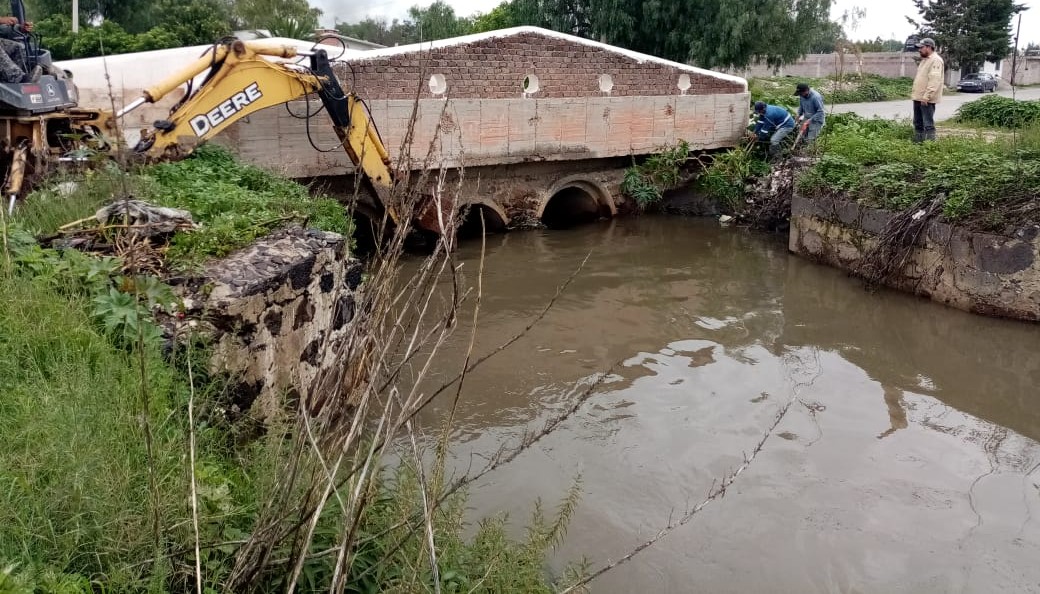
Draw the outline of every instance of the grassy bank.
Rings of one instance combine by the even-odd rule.
[[[826,104],[836,104],[887,101],[910,98],[912,79],[907,77],[892,79],[870,74],[861,75],[847,74],[840,79],[836,77],[815,78],[786,76],[782,77],[756,78],[749,79],[749,88],[753,100],[760,100],[773,104],[797,108],[798,101],[794,94],[796,85],[800,82],[805,82],[821,93]]]
[[[56,183],[33,194],[19,214],[19,223],[37,233],[51,233],[63,224],[93,215],[98,207],[109,202],[116,195],[127,195],[162,206],[188,210],[201,228],[189,233],[178,233],[165,256],[171,267],[184,268],[195,266],[210,258],[223,256],[248,244],[278,227],[297,223],[350,236],[353,225],[341,204],[330,198],[310,196],[305,186],[237,161],[225,149],[207,144],[197,150],[192,159],[146,167],[127,174],[111,166],[88,173],[86,178],[75,178],[76,190],[70,195]]]
[[[550,592],[544,565],[546,552],[557,543],[577,498],[573,490],[555,517],[533,517],[524,540],[508,538],[505,517],[487,519],[466,539],[465,489],[452,492],[441,479],[428,491],[430,468],[400,462],[331,482],[328,507],[312,505],[329,470],[296,425],[271,428],[261,436],[245,435],[228,418],[227,380],[206,373],[208,355],[203,339],[188,341],[193,347],[165,348],[149,310],[172,299],[160,279],[122,272],[122,262],[40,247],[32,232],[51,232],[66,222],[87,217],[97,206],[124,194],[190,210],[204,227],[175,237],[167,254],[177,266],[190,266],[238,247],[277,226],[300,218],[331,230],[349,230],[349,222],[337,203],[307,198],[305,188],[237,163],[220,151],[203,150],[198,157],[179,163],[146,168],[129,175],[106,169],[82,179],[71,197],[49,189],[30,197],[26,206],[5,222],[0,273],[0,383],[4,388],[0,409],[0,593],[187,592],[224,592],[230,583],[248,583],[250,592],[280,592],[298,568],[300,592],[328,591],[337,567],[347,592],[433,592],[435,580],[444,592]],[[360,468],[367,459],[352,455],[342,462],[345,469]],[[316,477],[313,483],[295,477]]]
[[[722,211],[751,226],[776,229],[789,217],[791,192],[796,190],[807,196],[849,198],[878,208],[901,211],[925,201],[941,200],[941,217],[948,222],[990,232],[1012,233],[1026,225],[1040,223],[1040,122],[1013,129],[989,127],[1003,132],[996,133],[975,129],[940,135],[939,140],[915,145],[910,123],[879,119],[867,119],[851,114],[832,114],[815,145],[799,150],[800,159],[767,163],[762,152],[745,146],[697,159],[706,165],[694,181],[694,189],[715,202]],[[1006,117],[1006,112],[990,109],[999,97],[988,97],[966,113]],[[1027,107],[1016,113],[1030,113]]]
[[[1005,230],[1009,226],[1040,221],[1040,129],[1034,126],[1013,137],[1002,137],[987,141],[980,138],[952,137],[917,145],[910,141],[911,131],[908,125],[878,119],[868,120],[852,116],[829,117],[827,134],[820,139],[818,162],[798,181],[799,189],[809,195],[840,195],[882,208],[902,210],[924,199],[943,197],[942,214],[947,221],[993,231]]]

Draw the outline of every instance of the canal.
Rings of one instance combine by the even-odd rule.
[[[480,467],[500,448],[570,407],[601,374],[609,374],[572,417],[516,460],[482,479],[470,489],[471,518],[507,512],[518,537],[538,497],[551,511],[580,475],[582,497],[563,544],[549,560],[554,572],[585,556],[594,569],[629,552],[704,499],[713,483],[741,464],[787,402],[792,404],[761,452],[725,495],[637,557],[591,583],[592,592],[1040,592],[1040,327],[971,315],[900,293],[868,290],[847,274],[789,255],[782,237],[723,228],[713,221],[642,215],[561,231],[520,232],[489,237],[475,354],[487,352],[528,325],[590,252],[587,264],[543,320],[518,342],[468,376],[453,429],[453,461],[459,471]],[[458,254],[471,284],[479,261],[480,241],[468,241]],[[449,396],[426,411],[422,421],[432,438],[451,402]],[[470,310],[447,348],[457,360],[468,346]],[[454,368],[440,370],[434,382],[454,375]]]

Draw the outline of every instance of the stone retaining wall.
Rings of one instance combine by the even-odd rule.
[[[922,238],[900,275],[890,283],[891,287],[917,294],[957,308],[979,314],[1040,322],[1040,226],[1033,225],[1021,230],[1013,237],[970,231],[939,222],[933,222],[927,226]],[[896,214],[840,199],[810,199],[797,195],[793,198],[789,249],[794,253],[846,270],[854,270],[862,258],[877,242],[877,235]]]
[[[331,349],[322,348],[325,342],[345,332],[355,313],[354,292],[361,280],[361,264],[349,257],[345,237],[334,233],[294,228],[277,232],[228,257],[207,265],[202,282],[186,296],[187,316],[202,321],[215,337],[214,366],[234,377],[236,387],[234,400],[241,410],[261,420],[281,410],[282,398],[307,393],[319,371],[338,362],[330,360]]]

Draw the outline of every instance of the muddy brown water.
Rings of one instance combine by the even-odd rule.
[[[761,452],[725,495],[633,560],[591,583],[592,592],[1040,592],[1040,326],[974,316],[896,292],[871,293],[843,273],[787,254],[782,238],[723,228],[709,220],[645,216],[589,225],[568,231],[522,232],[489,238],[476,354],[490,350],[529,324],[590,251],[587,265],[541,323],[508,349],[468,377],[454,429],[456,468],[481,468],[487,456],[571,405],[600,373],[610,374],[572,418],[521,457],[474,485],[469,498],[472,519],[507,512],[518,536],[538,497],[552,510],[580,474],[582,497],[563,544],[548,560],[553,572],[585,556],[594,567],[625,554],[704,498],[714,481],[742,463],[785,402],[795,401]],[[475,274],[481,244],[470,240],[459,250],[463,265]],[[422,421],[432,434],[447,409],[447,398],[428,410]],[[462,323],[447,352],[460,355],[469,341],[469,323]]]

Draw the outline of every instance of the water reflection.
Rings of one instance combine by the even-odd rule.
[[[587,266],[543,321],[521,340],[468,378],[456,429],[456,454],[462,466],[571,406],[591,379],[609,370],[613,374],[566,424],[503,470],[493,473],[473,492],[474,517],[508,510],[522,520],[535,498],[561,497],[579,472],[584,478],[584,498],[554,566],[584,555],[595,561],[618,557],[665,526],[672,514],[695,502],[751,448],[784,402],[796,399],[774,438],[728,496],[631,563],[595,582],[595,592],[663,591],[1031,591],[1040,588],[1040,486],[1040,362],[1037,326],[981,318],[897,293],[870,294],[843,274],[790,256],[776,238],[717,228],[711,222],[643,217],[561,232],[511,234],[489,240],[476,353],[487,352],[526,326],[591,250]],[[468,342],[469,328],[461,327],[451,348],[458,355]],[[466,244],[461,258],[475,270],[478,245]],[[433,429],[445,409],[434,407],[422,421]]]

